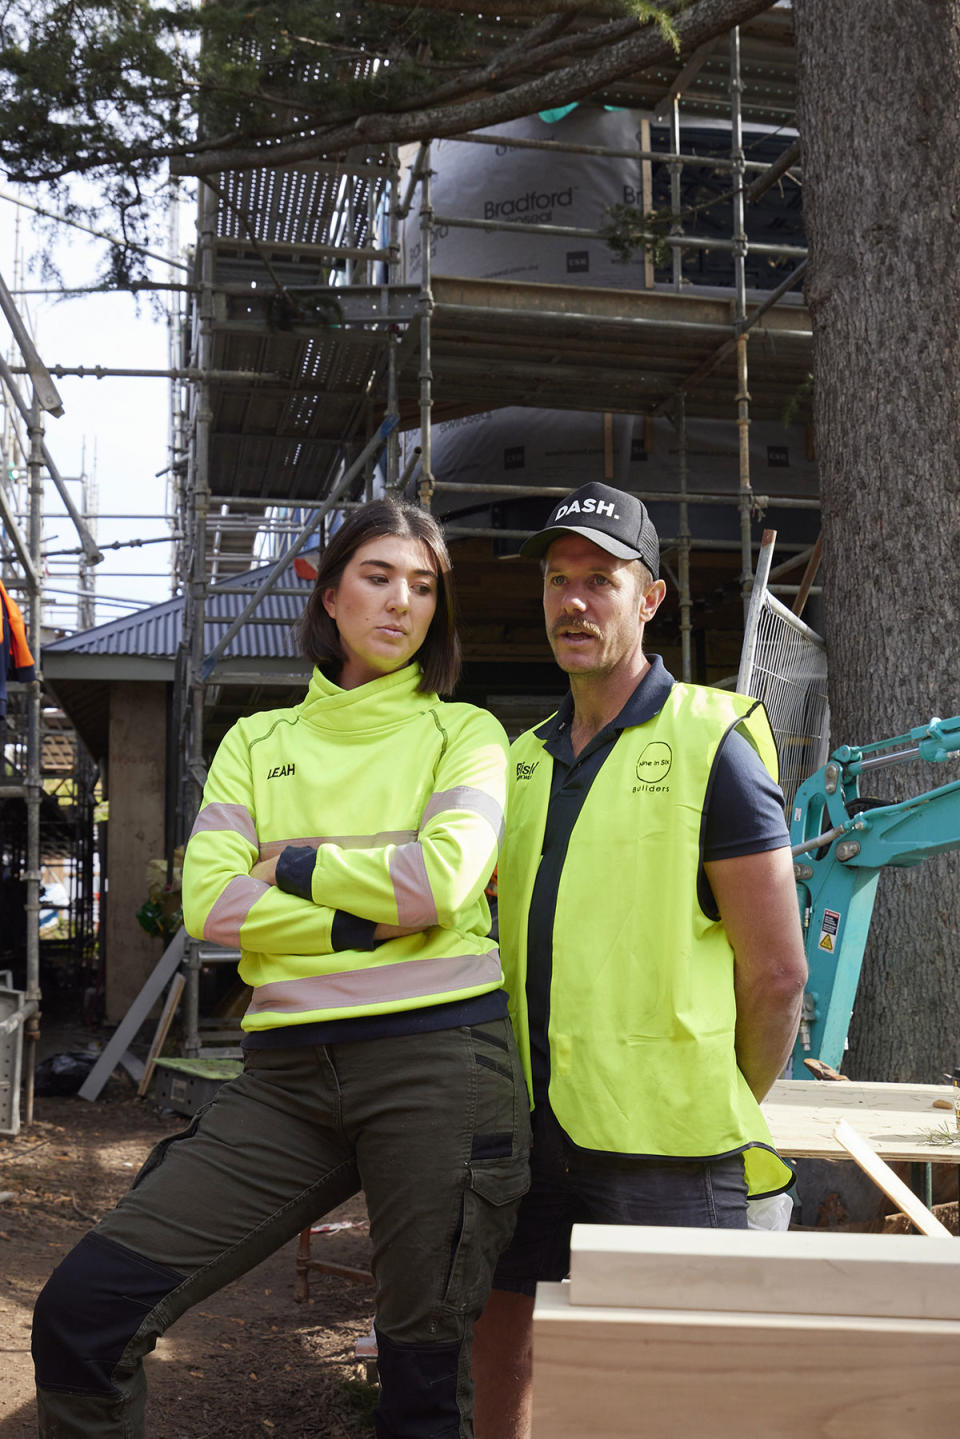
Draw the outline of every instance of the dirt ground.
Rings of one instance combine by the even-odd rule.
[[[368,1336],[372,1314],[372,1289],[338,1276],[311,1274],[309,1300],[299,1305],[295,1299],[295,1241],[248,1274],[182,1317],[146,1361],[149,1389],[148,1432],[152,1439],[206,1439],[221,1434],[230,1439],[371,1439],[377,1392],[355,1352],[357,1341]],[[56,1264],[96,1220],[116,1202],[156,1141],[186,1124],[184,1117],[159,1110],[152,1099],[136,1100],[132,1080],[118,1070],[97,1101],[37,1097],[35,1122],[14,1138],[0,1137],[0,1439],[27,1439],[36,1432],[29,1330],[34,1299]],[[826,1165],[810,1186],[812,1202],[804,1206],[804,1227],[906,1232],[906,1219],[885,1217],[883,1198],[853,1165]],[[313,1237],[313,1257],[363,1271],[369,1267],[369,1244],[362,1196],[327,1217],[327,1223],[346,1221],[351,1227]],[[957,1234],[957,1170],[951,1165],[934,1165],[934,1197],[938,1216]],[[67,1026],[43,1035],[40,1054],[83,1048],[93,1034]],[[856,1180],[867,1185],[873,1200],[856,1193]]]
[[[233,1439],[300,1439],[321,1434],[327,1439],[370,1439],[376,1393],[354,1351],[357,1340],[368,1333],[372,1314],[372,1290],[342,1278],[311,1274],[309,1300],[294,1302],[295,1242],[185,1316],[170,1330],[147,1361],[150,1400],[147,1429],[152,1439],[205,1439],[221,1433]],[[25,1439],[37,1432],[29,1343],[33,1301],[56,1263],[123,1192],[154,1142],[187,1122],[178,1115],[161,1114],[151,1100],[136,1101],[132,1083],[121,1072],[94,1104],[77,1098],[37,1098],[35,1124],[0,1143],[0,1439]],[[329,1215],[327,1222],[346,1219],[362,1226],[312,1238],[313,1256],[355,1268],[367,1268],[369,1249],[362,1198]]]

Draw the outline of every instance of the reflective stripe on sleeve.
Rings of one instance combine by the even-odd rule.
[[[227,947],[241,947],[240,928],[253,905],[270,887],[264,882],[248,876],[235,876],[225,887],[209,912],[203,927],[203,939]]]
[[[368,1008],[373,1004],[392,1003],[423,997],[454,996],[461,991],[499,985],[501,976],[499,951],[494,949],[485,954],[418,959],[392,964],[270,983],[256,987],[247,1014],[251,1015],[274,1012],[286,1015],[349,1008]]]
[[[476,813],[488,821],[497,837],[498,844],[502,844],[504,835],[504,816],[502,808],[493,797],[479,788],[464,785],[455,787],[447,791],[434,793],[428,802],[421,819],[421,829],[436,814],[453,810],[461,810]]]
[[[414,929],[424,929],[434,926],[438,923],[436,904],[431,888],[421,845],[417,843],[408,843],[397,847],[391,855],[389,867],[397,908],[397,925]]]
[[[259,850],[261,859],[268,859],[280,853],[288,846],[304,846],[317,850],[321,845],[331,844],[345,850],[378,848],[391,844],[404,844],[416,840],[417,830],[404,830],[402,831],[388,831],[370,835],[345,835],[302,837],[294,837],[260,843]]]
[[[197,816],[190,837],[197,833],[211,831],[231,831],[239,834],[256,848],[258,843],[254,820],[245,806],[234,803],[212,803],[203,807]]]

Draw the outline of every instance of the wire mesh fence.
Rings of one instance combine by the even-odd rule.
[[[788,812],[799,785],[826,761],[829,750],[829,718],[827,653],[824,639],[768,591],[767,582],[772,557],[774,532],[766,532],[762,549],[747,617],[736,690],[764,701],[778,746],[780,762],[780,781]]]

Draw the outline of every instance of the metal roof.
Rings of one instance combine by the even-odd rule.
[[[174,658],[182,638],[184,598],[180,596],[146,609],[61,639],[44,647],[44,657],[70,654],[105,655],[153,658]],[[278,578],[281,593],[269,592],[233,639],[228,650],[228,658],[247,657],[260,659],[297,658],[298,651],[291,637],[291,628],[301,613],[312,588],[312,581],[299,579],[291,565]],[[265,566],[210,587],[207,601],[204,651],[209,652],[273,566]]]
[[[175,681],[176,655],[182,639],[184,602],[182,596],[43,646],[41,672],[91,755],[98,761],[109,753],[110,697],[114,684],[172,685]],[[270,592],[232,640],[207,689],[205,723],[214,744],[238,714],[298,701],[310,676],[310,663],[301,657],[290,632],[310,592],[313,581],[299,579],[291,564],[279,576],[280,593]],[[204,652],[208,654],[273,566],[263,566],[210,587],[208,601],[209,622],[205,625]]]

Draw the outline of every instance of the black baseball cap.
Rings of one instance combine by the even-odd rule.
[[[534,558],[542,556],[555,539],[570,533],[581,535],[617,558],[643,561],[655,581],[659,576],[659,538],[645,506],[636,496],[600,483],[592,482],[572,492],[554,507],[544,529],[531,536],[520,546],[521,555]]]

